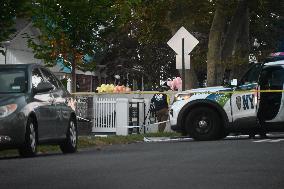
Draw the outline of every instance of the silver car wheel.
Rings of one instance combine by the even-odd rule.
[[[25,140],[21,147],[20,145],[19,152],[19,154],[24,157],[32,157],[36,155],[37,151],[37,135],[36,124],[33,118],[30,117],[27,121],[26,127]]]
[[[30,130],[30,133],[29,137],[30,141],[30,146],[33,152],[37,151],[36,150],[36,133],[34,128],[34,124],[32,123],[31,122],[29,126]]]
[[[70,121],[70,126],[69,130],[70,136],[70,141],[73,147],[75,148],[77,144],[77,135],[76,128],[74,122],[75,121]]]
[[[65,138],[64,142],[60,143],[60,147],[63,153],[73,153],[77,151],[77,144],[78,136],[77,138],[78,133],[77,132],[76,119],[72,118],[71,117],[68,123],[68,127],[66,135],[66,140]]]

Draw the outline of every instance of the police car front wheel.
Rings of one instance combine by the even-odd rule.
[[[221,121],[220,117],[216,111],[210,108],[204,107],[199,107],[194,109],[187,115],[186,120],[186,128],[187,132],[190,136],[196,140],[215,140],[219,138],[221,127],[220,125]]]

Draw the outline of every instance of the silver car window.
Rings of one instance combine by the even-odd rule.
[[[54,77],[47,69],[41,68],[41,70],[43,74],[47,81],[53,85],[54,89],[55,90],[59,88],[59,86],[55,78]]]
[[[26,91],[27,87],[26,73],[25,72],[23,69],[7,68],[1,68],[0,73],[0,93],[21,93]]]
[[[32,88],[36,88],[37,87],[39,83],[44,82],[44,79],[41,74],[39,70],[39,68],[38,70],[37,68],[33,70],[32,73]]]

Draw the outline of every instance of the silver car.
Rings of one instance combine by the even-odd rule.
[[[17,148],[20,155],[26,157],[35,156],[37,152],[37,146],[40,144],[59,144],[63,153],[72,153],[77,151],[77,125],[76,116],[71,96],[58,79],[45,67],[35,64],[18,64],[16,65],[0,65],[0,149]]]

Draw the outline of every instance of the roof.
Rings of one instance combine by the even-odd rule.
[[[16,17],[15,22],[13,26],[15,30],[15,33],[13,33],[9,36],[7,40],[11,40],[10,41],[15,39],[15,38],[21,34],[21,32],[31,25],[31,22],[26,19],[22,18],[17,18]]]
[[[31,65],[32,64],[0,64],[1,69],[2,68],[6,68],[4,67],[9,68],[25,68]]]
[[[30,69],[36,67],[45,67],[39,64],[31,63],[27,63],[29,64],[0,64],[0,68],[13,68],[28,69],[26,68]]]

